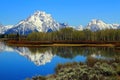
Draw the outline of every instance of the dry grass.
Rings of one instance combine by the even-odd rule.
[[[11,41],[12,40],[5,42],[9,45],[14,46],[29,46],[27,47],[36,46],[36,47],[43,46],[74,46],[87,47],[111,47],[118,46],[116,47],[120,46],[119,44],[120,42],[119,43],[117,42],[96,42],[90,41],[92,42],[88,41],[89,42],[85,41],[84,42],[82,41],[72,41],[74,42],[70,41],[72,42],[68,41],[69,42],[63,41],[52,41],[54,42],[50,41],[17,41],[13,40]]]
[[[37,47],[42,46],[74,46],[87,47],[114,47],[116,45],[110,44],[58,44],[60,43],[56,44],[17,44],[7,43],[8,45],[13,46],[22,46],[26,47],[24,46],[28,47],[32,47],[33,46]]]

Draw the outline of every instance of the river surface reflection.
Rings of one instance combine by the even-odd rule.
[[[91,57],[105,59],[109,60],[110,59],[115,59],[113,58],[117,56],[118,57],[120,56],[120,52],[118,48],[117,51],[115,48],[103,47],[12,47],[8,46],[3,43],[0,42],[0,80],[23,80],[28,77],[31,78],[33,76],[40,75],[44,76],[52,74],[56,73],[55,72],[55,68],[58,64],[62,63],[73,62],[85,62],[87,58],[87,57]]]

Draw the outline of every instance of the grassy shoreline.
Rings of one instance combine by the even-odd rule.
[[[120,42],[105,42],[91,41],[16,41],[12,40],[14,41],[6,41],[4,42],[11,46],[21,46],[22,48],[22,46],[26,47],[30,47],[35,46],[35,47],[44,46],[73,46],[88,47],[120,47]]]
[[[23,47],[21,46],[28,47],[33,47],[34,46],[35,47],[44,46],[42,47],[47,46],[45,47],[50,46],[52,47],[53,46],[73,46],[86,47],[114,47],[116,45],[110,44],[58,44],[60,43],[56,44],[41,44],[37,45],[29,44],[15,44],[7,43],[8,45],[12,46],[16,46]]]

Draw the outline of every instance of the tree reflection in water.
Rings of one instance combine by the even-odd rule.
[[[29,47],[29,49],[34,55],[36,52],[43,53],[47,51],[52,51],[52,54],[55,55],[65,58],[70,58],[71,59],[79,55],[85,56],[87,57],[91,56],[94,57],[98,58],[97,57],[101,58],[99,57],[109,58],[113,58],[117,56],[117,57],[120,57],[120,56],[119,56],[120,52],[114,48],[110,47],[37,47],[35,48]]]

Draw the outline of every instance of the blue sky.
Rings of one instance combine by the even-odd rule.
[[[4,24],[2,25],[16,24],[20,21],[24,19],[33,14],[36,10],[44,11],[51,14],[54,19],[59,22],[64,22],[69,24],[70,25],[74,26],[85,25],[92,19],[100,19],[108,23],[119,23],[120,25],[120,0],[0,0],[0,23]]]

